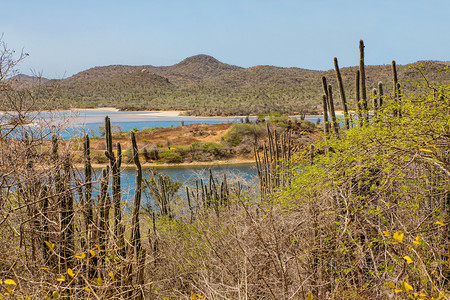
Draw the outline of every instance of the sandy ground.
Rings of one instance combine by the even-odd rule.
[[[181,113],[183,113],[183,111],[146,111],[144,111],[149,113],[147,114],[143,114],[144,116],[161,117],[173,117],[180,116]]]
[[[184,111],[123,111],[123,113],[127,113],[131,114],[135,112],[140,113],[140,116],[161,117],[176,117],[181,115]],[[74,108],[70,110],[74,112],[93,111],[98,111],[115,112],[119,112],[119,109],[112,107],[101,107],[97,108],[90,108],[86,109],[82,108]]]
[[[97,108],[74,108],[69,110],[74,111],[91,111],[89,110],[96,111],[108,111],[115,112],[119,111],[119,109],[112,107],[101,107]]]

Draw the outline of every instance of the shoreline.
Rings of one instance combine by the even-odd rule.
[[[230,118],[241,118],[245,119],[247,116],[255,119],[258,115],[232,115],[224,116],[220,115],[214,116],[209,115],[207,116],[198,115],[194,116],[188,115],[183,115],[187,111],[169,110],[166,111],[162,110],[150,110],[122,111],[117,108],[113,107],[97,107],[95,108],[73,108],[65,109],[43,110],[44,111],[68,111],[76,113],[78,112],[95,111],[114,112],[128,114],[138,113],[142,116],[149,117],[169,117],[192,118],[216,119],[219,118],[225,119]],[[319,117],[323,114],[316,114],[314,115],[306,115],[312,117]],[[289,117],[294,117],[298,118],[302,115],[289,115]],[[343,116],[343,111],[336,111],[336,114],[342,114]],[[4,113],[9,111],[0,110],[0,113]],[[37,110],[32,112],[38,112]]]
[[[255,164],[255,159],[250,160],[244,159],[234,159],[232,160],[222,160],[207,162],[187,162],[175,164],[165,163],[141,163],[143,169],[156,168],[171,168],[200,167],[217,166],[240,165],[246,165]],[[109,165],[109,163],[102,164],[91,164],[93,169],[101,169]],[[123,163],[121,167],[123,169],[134,169],[136,165],[132,164],[127,164]],[[78,163],[73,165],[77,169],[83,169],[85,164]]]
[[[257,115],[230,115],[226,116],[220,115],[215,116],[207,115],[208,116],[200,115],[194,115],[196,116],[188,115],[182,115],[187,111],[169,110],[166,111],[162,110],[130,110],[122,111],[117,108],[113,107],[100,107],[96,108],[72,108],[68,110],[76,112],[79,111],[104,111],[111,112],[132,113],[139,113],[143,116],[166,117],[175,117],[198,118],[224,118],[222,119],[231,118],[241,118],[252,117],[256,119]],[[317,117],[323,116],[320,114],[316,114],[312,115],[308,115],[306,116]],[[289,115],[289,117],[295,117],[300,118],[302,115]],[[339,113],[343,115],[343,111],[336,111],[337,115]]]

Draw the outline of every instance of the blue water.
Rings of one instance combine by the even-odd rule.
[[[178,191],[177,195],[184,198],[186,187],[195,188],[195,183],[201,179],[206,185],[209,181],[209,170],[211,169],[213,176],[221,183],[226,173],[228,186],[232,188],[236,186],[238,182],[245,188],[243,189],[257,194],[259,187],[259,183],[256,168],[254,164],[241,164],[239,165],[228,165],[196,166],[159,167],[156,168],[159,173],[171,176],[172,179],[183,183]],[[136,177],[136,170],[132,168],[126,168],[121,170],[121,181],[122,199],[125,200],[125,205],[131,205],[134,196]],[[94,180],[96,181],[93,186],[94,190],[94,198],[99,194],[99,184],[101,176],[101,169],[94,169]],[[152,203],[153,201],[144,188],[143,199],[143,206],[147,203]],[[149,170],[144,168],[144,177],[149,179],[150,175]],[[83,170],[78,170],[79,177],[83,179]],[[112,193],[110,188],[110,195]]]
[[[240,122],[242,118],[236,117],[202,117],[180,116],[163,117],[158,116],[158,112],[124,112],[87,110],[85,111],[80,111],[75,124],[78,128],[92,135],[99,135],[99,126],[104,126],[104,119],[106,115],[110,117],[112,126],[118,126],[118,129],[122,131],[130,131],[134,129],[141,130],[146,128],[163,127],[174,127],[181,126],[183,122],[186,125],[198,123],[208,124],[229,123],[233,123]]]
[[[55,111],[37,113],[33,112],[28,113],[27,118],[34,124],[31,126],[25,126],[15,129],[15,138],[23,138],[24,132],[37,138],[47,138],[54,133],[59,134],[62,138],[67,139],[74,137],[79,137],[87,133],[91,136],[100,136],[99,127],[104,126],[104,122],[105,116],[109,116],[111,120],[111,124],[121,131],[142,130],[146,128],[181,126],[183,121],[185,125],[200,123],[207,124],[230,123],[238,123],[243,121],[243,117],[203,117],[181,116],[163,117],[158,115],[158,112],[125,112],[101,110],[83,110],[79,111]],[[320,116],[306,116],[306,120],[316,123],[318,119],[322,122],[323,118]],[[0,133],[7,131],[9,129],[1,126]],[[0,114],[0,124],[4,115]],[[250,117],[253,121],[256,117]]]

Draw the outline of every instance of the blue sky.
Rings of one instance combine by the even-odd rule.
[[[172,65],[187,57],[198,54],[209,54],[226,63],[247,67],[258,65],[272,65],[284,67],[297,67],[319,70],[327,70],[333,68],[333,56],[338,57],[341,66],[358,65],[358,41],[363,38],[366,46],[366,64],[389,64],[393,58],[401,65],[419,60],[450,60],[450,1],[444,0],[380,0],[376,1],[356,0],[190,0],[107,0],[72,1],[66,0],[9,0],[1,5],[0,31],[8,47],[17,51],[23,50],[31,55],[20,65],[20,71],[29,75],[33,71],[42,73],[45,78],[65,78],[91,67],[117,64],[140,65]]]

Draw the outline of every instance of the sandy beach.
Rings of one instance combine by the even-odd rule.
[[[181,113],[183,113],[183,111],[143,111],[144,114],[141,114],[145,116],[160,117],[175,117],[180,116]]]
[[[69,110],[74,111],[103,111],[118,112],[119,110],[119,109],[112,107],[99,107],[97,108],[72,108]]]
[[[130,111],[120,111],[119,109],[112,107],[100,107],[96,108],[74,108],[70,109],[70,111],[77,112],[96,111],[115,112],[120,112],[126,114],[140,113],[139,114],[140,116],[161,117],[177,117],[181,115],[185,111]]]

